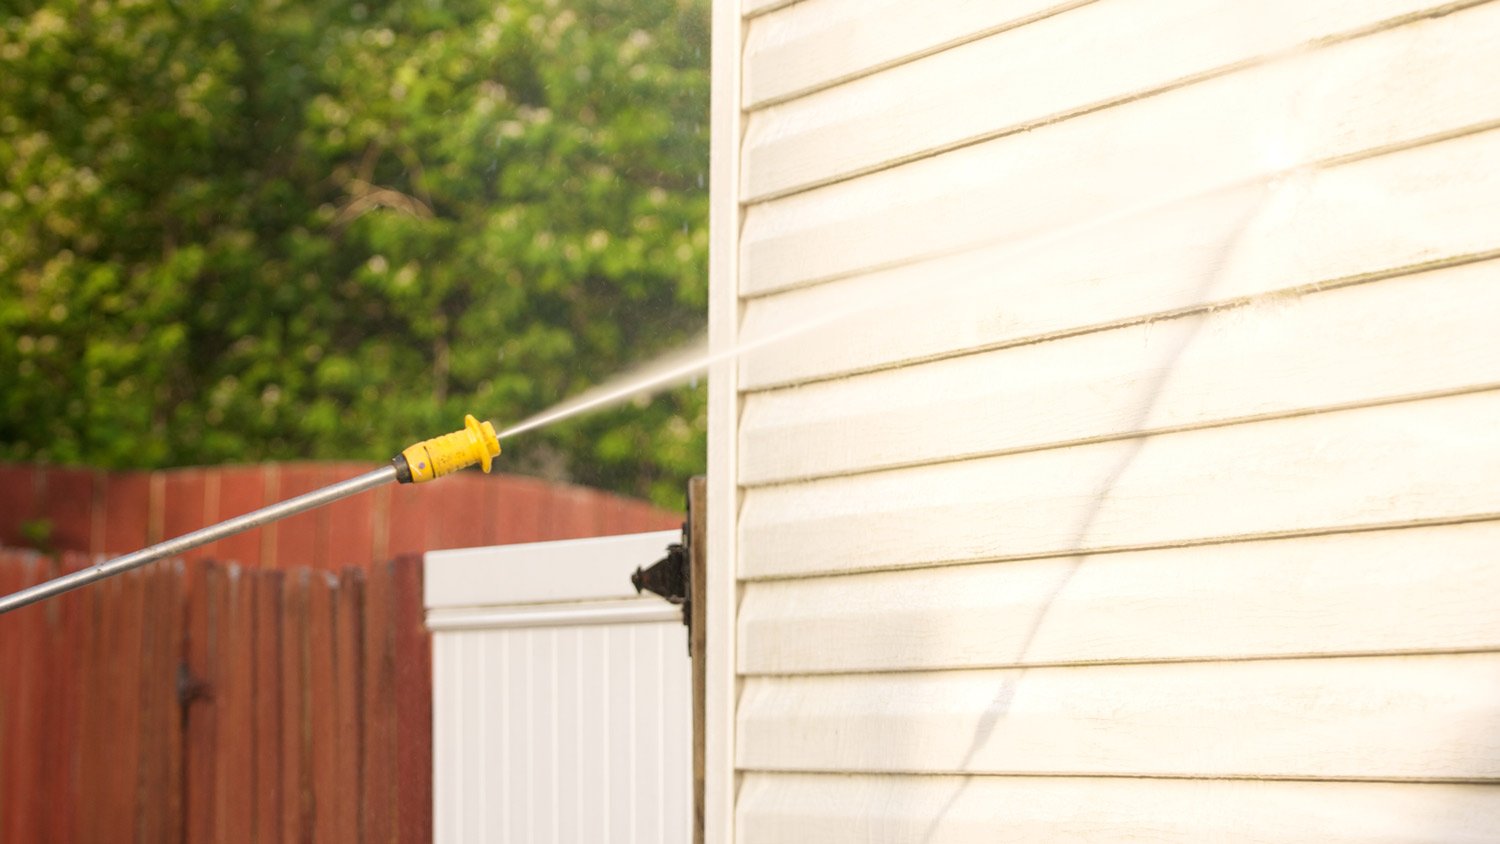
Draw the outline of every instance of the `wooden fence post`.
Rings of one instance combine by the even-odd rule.
[[[214,608],[219,614],[214,656],[212,693],[214,698],[215,724],[213,811],[216,844],[236,844],[250,841],[256,796],[254,771],[256,736],[251,701],[255,692],[253,684],[254,598],[252,582],[243,569],[235,565],[215,565],[223,573],[222,586]]]
[[[363,842],[361,811],[362,798],[363,688],[363,574],[357,569],[346,567],[339,576],[335,610],[334,647],[336,678],[334,709],[337,719],[338,748],[336,758],[339,801],[337,823],[338,841]]]
[[[247,584],[254,587],[254,631],[253,653],[240,656],[252,662],[255,696],[252,703],[255,744],[253,750],[255,794],[252,833],[256,841],[273,842],[282,840],[283,760],[284,756],[282,650],[284,627],[282,587],[285,575],[281,570],[245,570]]]
[[[337,777],[338,753],[337,671],[335,653],[335,617],[337,578],[330,573],[317,570],[310,578],[308,598],[308,713],[310,746],[313,841],[333,842],[338,840],[338,807],[341,796]]]
[[[224,572],[217,564],[205,562],[187,564],[184,659],[179,676],[179,693],[184,712],[184,840],[190,844],[214,842],[215,755],[217,734],[218,682],[215,660],[218,636],[223,635],[221,610],[224,602]]]

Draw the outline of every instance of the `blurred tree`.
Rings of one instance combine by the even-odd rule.
[[[133,467],[290,458],[386,458],[412,440],[452,429],[466,409],[502,422],[521,418],[689,338],[701,324],[706,301],[707,0],[389,0],[161,0],[9,0],[0,31],[0,458]],[[603,413],[517,440],[509,466],[681,504],[681,480],[704,464],[704,398],[701,389],[682,389],[646,405]]]

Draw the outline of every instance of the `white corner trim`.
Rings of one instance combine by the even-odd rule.
[[[738,598],[736,538],[740,494],[737,473],[740,403],[737,360],[723,357],[709,369],[708,426],[705,622],[704,805],[704,844],[731,844],[735,836],[735,799],[738,779],[735,768],[735,719],[739,682],[736,670],[736,634]],[[710,349],[717,354],[737,347],[742,310],[739,289],[741,209],[739,199],[742,129],[743,19],[744,0],[725,0],[713,3],[711,96],[709,314]]]

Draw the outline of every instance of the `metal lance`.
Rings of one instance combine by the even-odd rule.
[[[0,615],[94,582],[281,519],[319,507],[391,482],[423,483],[477,464],[487,473],[501,450],[494,426],[467,414],[464,429],[417,443],[407,448],[385,467],[208,526],[125,555],[101,561],[91,567],[58,577],[0,598]]]

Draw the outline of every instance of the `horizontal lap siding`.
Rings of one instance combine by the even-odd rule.
[[[1016,774],[1462,780],[1500,780],[1500,653],[1013,669],[1005,670],[746,679],[739,711],[739,765],[749,770]]]
[[[1500,522],[1482,522],[1060,558],[748,583],[740,610],[739,671],[751,675],[924,670],[1145,661],[1236,659],[1334,654],[1368,654],[1500,648],[1500,566]]]
[[[1159,844],[1426,844],[1430,841],[1488,843],[1500,822],[1500,789],[1471,785],[1249,781],[1040,778],[970,778],[943,776],[745,775],[740,802],[739,843],[744,844],[815,840],[821,844],[992,844],[996,841],[1126,841]]]
[[[1496,318],[1500,313],[1500,261],[1493,260],[1316,293],[1259,299],[1244,305],[924,364],[749,397],[742,425],[742,477],[748,483],[776,482],[1138,434],[1500,384],[1500,354]]]
[[[1078,552],[1150,547],[1469,518],[1489,518],[1500,510],[1500,391],[1480,393],[950,463],[752,490],[746,496],[740,518],[740,573],[750,579],[986,560],[1068,555]]]
[[[753,109],[825,88],[851,78],[1006,29],[1022,26],[1046,16],[1093,0],[839,0],[812,0],[797,3],[749,22],[746,33],[743,102]]]
[[[1152,207],[1223,186],[1266,177],[1285,168],[1361,156],[1491,124],[1500,118],[1491,92],[1500,82],[1500,57],[1491,34],[1500,26],[1500,6],[1489,4],[1439,18],[1425,19],[1077,117],[747,208],[741,238],[741,292],[755,296],[992,242],[1049,236],[1079,222]]]
[[[1500,3],[1403,0],[1322,3],[946,2],[744,2],[739,234],[732,284],[714,289],[739,307],[742,357],[731,441],[740,500],[735,512],[736,835],[738,841],[1486,841],[1499,823],[1500,679],[1500,581],[1494,561],[1500,541],[1500,191]]]
[[[1344,39],[1401,23],[1431,7],[1431,0],[1328,0],[1314,5],[1296,0],[1265,0],[1251,5],[1235,0],[1109,0],[1008,30],[838,87],[753,112],[747,126],[744,192],[748,198],[757,199],[837,179],[982,138],[1013,132],[1128,99],[1147,95],[1319,41]],[[791,56],[766,62],[770,70],[797,66]],[[945,23],[950,17],[928,10],[926,19]],[[751,27],[752,51],[756,29],[772,25],[770,21]],[[865,10],[866,18],[884,19],[884,15]]]
[[[1230,305],[1269,294],[1288,294],[1412,272],[1426,267],[1500,254],[1500,131],[1490,131],[1301,174],[1272,188],[1231,191],[1169,209],[1089,227],[1050,241],[993,247],[751,300],[745,306],[744,333],[753,338],[812,324],[817,328],[753,351],[741,363],[744,386],[755,390],[1007,346]]]

